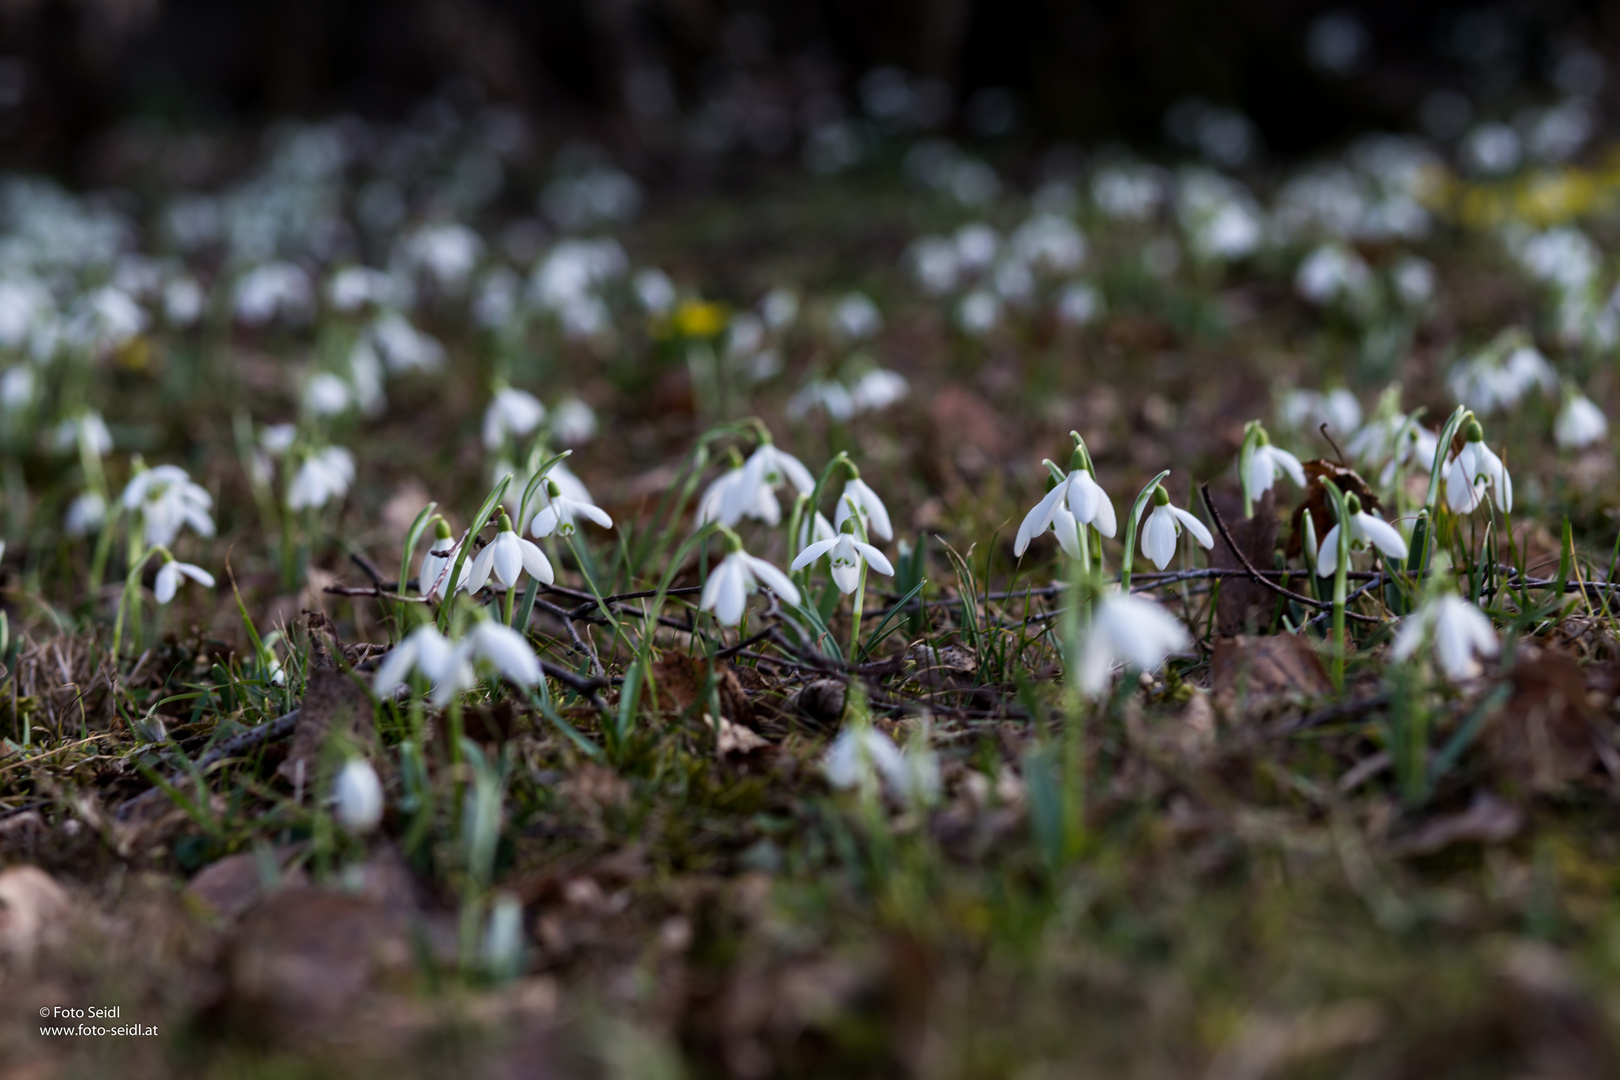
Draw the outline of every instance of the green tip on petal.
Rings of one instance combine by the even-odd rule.
[[[548,495],[554,498],[560,496],[560,490],[556,482],[548,477],[546,482]]]
[[[1156,486],[1153,496],[1153,501],[1155,506],[1161,506],[1168,505],[1171,501],[1168,492],[1161,484]]]
[[[509,532],[514,530],[510,519],[507,513],[503,510],[500,514],[498,521],[498,531],[503,532]]]
[[[1465,427],[1465,442],[1483,442],[1483,428],[1477,420],[1471,419]]]
[[[441,517],[436,517],[435,522],[435,536],[439,539],[449,539],[453,536],[451,530],[446,520]]]
[[[1362,509],[1361,503],[1357,495],[1351,494],[1346,495],[1346,505],[1348,513],[1352,515],[1360,513]]]

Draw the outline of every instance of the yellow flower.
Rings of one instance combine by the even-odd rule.
[[[680,336],[691,338],[702,338],[715,337],[725,329],[728,320],[724,308],[716,303],[694,300],[684,300],[677,307],[673,315],[673,327]]]

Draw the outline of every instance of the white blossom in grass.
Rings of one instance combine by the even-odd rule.
[[[1346,504],[1349,515],[1350,546],[1352,551],[1364,550],[1369,547],[1375,548],[1387,557],[1397,560],[1405,559],[1408,554],[1408,545],[1397,529],[1383,520],[1361,510],[1359,499],[1354,495],[1347,495]],[[1330,577],[1336,572],[1341,523],[1336,523],[1322,539],[1317,555],[1316,573],[1320,577]]]
[[[1082,281],[1068,283],[1057,295],[1057,313],[1060,321],[1071,326],[1084,326],[1096,320],[1102,313],[1104,306],[1102,295],[1095,286]]]
[[[676,287],[667,274],[660,269],[648,267],[638,270],[632,277],[632,288],[643,308],[650,314],[664,314],[672,310],[678,298]]]
[[[873,301],[861,292],[852,292],[839,299],[833,308],[832,317],[833,327],[838,334],[847,340],[860,340],[875,336],[882,328],[883,318]]]
[[[868,534],[886,541],[894,539],[891,520],[884,504],[874,491],[857,474],[846,480],[834,519],[835,525],[840,528],[847,519],[857,513]]]
[[[542,550],[532,542],[515,534],[509,517],[503,511],[499,520],[497,536],[473,560],[467,583],[468,590],[475,593],[493,578],[497,591],[505,591],[512,588],[526,571],[539,582],[550,585],[554,580],[553,568]]]
[[[1278,421],[1281,426],[1289,429],[1313,432],[1324,423],[1334,432],[1352,432],[1361,426],[1363,413],[1360,403],[1350,391],[1343,387],[1325,393],[1300,389],[1290,390],[1282,396],[1278,406]]]
[[[193,277],[182,275],[169,282],[163,292],[163,304],[165,317],[171,326],[183,328],[193,325],[201,318],[207,303],[207,297],[201,285]]]
[[[259,440],[261,448],[272,457],[281,457],[291,449],[297,438],[298,430],[296,425],[289,423],[267,425],[262,429]]]
[[[1569,391],[1555,420],[1554,433],[1557,444],[1563,449],[1577,449],[1587,447],[1605,439],[1608,434],[1608,426],[1606,418],[1599,407],[1578,391]]]
[[[588,502],[571,498],[562,493],[558,484],[548,478],[544,486],[544,503],[532,519],[530,532],[537,538],[550,536],[554,533],[565,538],[574,535],[577,519],[583,517],[605,528],[611,529],[613,525],[611,517],[600,508]]]
[[[213,499],[206,490],[191,481],[185,470],[173,465],[160,465],[137,472],[122,493],[121,500],[124,509],[141,513],[145,543],[150,546],[170,546],[178,536],[181,529],[188,526],[201,537],[213,537],[215,526],[210,514]]]
[[[329,372],[321,372],[312,376],[304,386],[301,400],[303,408],[308,414],[317,417],[330,417],[340,415],[348,410],[354,403],[354,395],[349,385],[341,377]]]
[[[1446,469],[1445,480],[1447,501],[1453,512],[1460,514],[1470,513],[1480,505],[1489,489],[1498,507],[1504,512],[1512,512],[1512,484],[1510,475],[1500,458],[1484,443],[1482,429],[1477,420],[1470,420],[1465,430],[1465,445]]]
[[[11,367],[0,374],[0,409],[8,412],[21,411],[33,403],[37,387],[37,379],[32,368],[24,364]]]
[[[540,681],[543,669],[524,635],[496,621],[486,620],[475,625],[459,641],[451,642],[431,624],[424,624],[408,635],[384,658],[374,678],[373,691],[381,697],[389,697],[404,685],[412,670],[421,673],[433,687],[430,700],[436,707],[445,705],[457,694],[476,685],[479,666],[492,669],[514,684],[531,687]]]
[[[466,656],[459,653],[455,646],[431,624],[427,622],[410,633],[384,657],[374,677],[373,690],[380,697],[389,697],[405,684],[410,672],[416,671],[422,674],[434,689],[434,704],[445,704],[457,692],[474,684],[475,675]]]
[[[744,464],[741,477],[727,487],[720,499],[717,518],[724,524],[732,524],[761,506],[761,491],[768,495],[785,482],[804,494],[814,490],[814,480],[809,471],[797,458],[779,449],[772,442],[766,441],[759,445]]]
[[[308,274],[299,266],[286,262],[269,262],[255,267],[238,279],[234,294],[235,315],[245,325],[258,326],[278,319],[291,322],[306,322],[313,310],[315,291]]]
[[[850,403],[854,412],[880,411],[904,399],[909,393],[909,385],[906,379],[897,373],[883,368],[874,368],[861,375],[849,390]]]
[[[1285,474],[1299,487],[1304,488],[1306,480],[1302,464],[1296,456],[1271,444],[1262,429],[1258,436],[1259,441],[1253,449],[1246,467],[1245,481],[1252,497],[1257,499],[1272,488],[1278,476]]]
[[[87,491],[76,496],[69,506],[65,515],[64,528],[67,534],[72,537],[83,537],[99,529],[105,520],[107,507],[105,499],[99,492]]]
[[[1492,622],[1478,607],[1455,593],[1444,593],[1426,601],[1417,612],[1403,619],[1390,654],[1395,661],[1405,661],[1427,643],[1431,644],[1442,669],[1451,681],[1459,682],[1478,676],[1482,669],[1478,657],[1495,656],[1500,648]]]
[[[854,592],[859,583],[860,570],[863,563],[878,573],[892,577],[895,572],[891,563],[877,547],[854,538],[852,521],[845,529],[832,539],[819,540],[805,547],[789,567],[793,570],[803,569],[824,555],[830,558],[832,578],[839,590],[847,595]]]
[[[1078,525],[1086,525],[1096,528],[1101,535],[1111,537],[1116,534],[1117,524],[1113,504],[1086,466],[1078,448],[1071,459],[1071,471],[1024,517],[1015,539],[1014,554],[1021,556],[1031,540],[1058,523],[1060,543],[1078,558],[1078,537],[1064,537],[1064,529],[1074,534]],[[1068,514],[1067,522],[1060,522],[1063,512]]]
[[[347,761],[336,775],[333,790],[334,816],[341,827],[352,835],[362,835],[375,829],[381,821],[384,808],[384,795],[380,781],[374,769],[366,759],[357,757]]]
[[[534,395],[524,390],[503,386],[496,390],[483,418],[482,435],[486,448],[496,450],[505,444],[508,439],[522,439],[535,431],[546,416],[546,408]]]
[[[591,440],[598,430],[598,421],[594,410],[585,402],[577,398],[570,398],[560,402],[552,412],[549,432],[552,439],[564,446],[577,446]]]
[[[82,445],[97,458],[104,458],[113,446],[112,437],[101,415],[94,411],[86,411],[76,416],[61,421],[54,429],[52,438],[53,446],[58,452],[73,452]]]
[[[710,572],[700,597],[699,609],[712,611],[722,626],[736,626],[741,620],[748,596],[764,585],[793,605],[800,603],[800,594],[790,579],[769,562],[748,554],[733,534],[728,539],[729,553]]]
[[[771,289],[760,301],[759,311],[767,326],[773,331],[780,333],[792,325],[798,316],[800,304],[798,296],[793,290],[784,286],[778,286]]]
[[[318,508],[345,495],[355,476],[355,463],[351,453],[342,447],[326,447],[308,454],[295,474],[287,492],[288,509],[297,510]]]
[[[369,327],[369,337],[391,372],[400,373],[410,371],[435,372],[445,364],[445,348],[437,339],[413,326],[404,316],[397,312],[386,312]]]
[[[803,548],[814,542],[835,539],[839,533],[822,513],[817,510],[812,519],[808,517],[801,521],[796,541],[799,547]]]
[[[205,587],[212,588],[215,584],[215,579],[209,572],[193,564],[182,562],[169,557],[157,572],[154,583],[154,596],[159,604],[167,604],[173,599],[183,577],[188,578]]]
[[[940,788],[938,757],[927,744],[926,736],[913,738],[903,752],[888,735],[866,723],[857,723],[846,727],[828,749],[822,764],[823,774],[833,787],[843,790],[857,790],[870,797],[876,796],[881,785],[897,803],[908,806],[925,806],[936,801]]]
[[[1205,549],[1213,548],[1213,538],[1207,527],[1193,514],[1172,505],[1168,493],[1161,484],[1155,490],[1153,496],[1154,509],[1147,515],[1141,529],[1141,552],[1162,571],[1175,555],[1176,542],[1184,527]]]
[[[435,523],[435,535],[427,553],[423,557],[418,576],[418,587],[420,595],[430,600],[441,600],[455,589],[448,589],[449,577],[454,565],[459,548],[447,523],[440,517]],[[471,573],[472,558],[463,559],[456,589],[464,588]]]
[[[1154,600],[1122,593],[1107,593],[1096,602],[1081,650],[1078,675],[1080,689],[1087,697],[1099,698],[1108,688],[1112,671],[1121,662],[1143,671],[1155,671],[1170,654],[1189,646],[1190,638],[1182,623]]]

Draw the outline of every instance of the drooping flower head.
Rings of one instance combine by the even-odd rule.
[[[1355,494],[1346,495],[1346,506],[1348,510],[1350,547],[1353,552],[1364,550],[1369,547],[1375,548],[1389,558],[1399,560],[1408,557],[1408,547],[1405,540],[1394,526],[1362,510],[1359,498]],[[1333,576],[1337,568],[1341,523],[1336,523],[1323,538],[1317,557],[1317,574],[1321,577]]]
[[[1447,503],[1456,514],[1467,514],[1478,508],[1488,491],[1503,512],[1512,512],[1512,481],[1504,463],[1484,442],[1482,428],[1477,419],[1470,419],[1465,428],[1465,445],[1452,461],[1445,474]]]
[[[1070,433],[1075,441],[1068,472],[1026,516],[1020,526],[1014,544],[1014,555],[1021,555],[1033,538],[1055,526],[1062,548],[1076,558],[1079,554],[1079,526],[1094,527],[1102,536],[1113,537],[1118,529],[1113,506],[1106,493],[1094,478],[1089,456],[1078,434]]]
[[[825,555],[830,558],[832,578],[840,591],[846,594],[853,593],[859,584],[860,569],[863,563],[882,575],[893,576],[895,572],[891,563],[878,548],[855,538],[853,520],[846,520],[840,533],[833,538],[820,540],[808,545],[791,564],[790,570],[799,570]]]
[[[741,620],[748,596],[763,584],[792,604],[800,603],[800,593],[788,577],[768,562],[748,554],[742,547],[740,539],[727,531],[728,554],[710,572],[700,597],[699,609],[712,611],[722,626],[736,626]]]
[[[1476,606],[1455,593],[1445,592],[1426,601],[1417,612],[1403,619],[1390,654],[1395,661],[1407,660],[1425,643],[1431,644],[1441,668],[1452,682],[1459,682],[1478,676],[1482,669],[1479,658],[1495,656],[1500,649],[1491,619]]]
[[[1141,552],[1161,571],[1174,557],[1177,540],[1184,528],[1206,549],[1213,548],[1213,537],[1206,526],[1194,515],[1171,504],[1169,494],[1161,483],[1153,492],[1153,508],[1144,521],[1141,532]]]

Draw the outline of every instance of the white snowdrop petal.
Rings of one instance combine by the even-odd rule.
[[[790,565],[790,570],[799,570],[809,565],[830,551],[837,542],[837,537],[818,541],[807,546],[793,561]]]
[[[746,561],[746,565],[752,575],[790,603],[797,605],[800,601],[800,594],[791,580],[777,568],[765,560],[739,552]]]
[[[1205,549],[1211,549],[1213,545],[1213,537],[1208,528],[1192,513],[1183,509],[1168,505],[1167,509],[1171,511],[1179,522],[1184,526]]]

